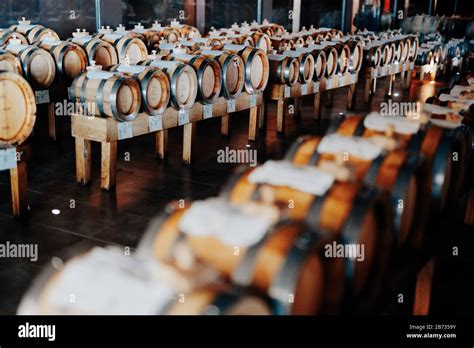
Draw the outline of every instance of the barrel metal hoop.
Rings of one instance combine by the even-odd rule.
[[[86,111],[84,112],[88,115],[86,116],[91,116],[88,111],[87,104],[86,92],[87,82],[89,79],[86,74],[86,76],[81,84],[80,93],[80,101],[81,105],[80,106],[81,110]]]
[[[292,143],[289,149],[285,155],[284,160],[291,161],[293,160],[297,152],[304,142],[310,139],[312,137],[308,136],[300,136]]]
[[[27,80],[31,79],[31,73],[29,69],[28,68],[28,60],[39,48],[35,46],[30,48],[28,47],[24,49],[19,52],[19,56],[21,57],[21,54],[27,50],[28,50],[25,55],[21,60],[25,76]]]
[[[97,97],[96,101],[99,111],[100,115],[104,115],[105,114],[104,107],[103,102],[104,104],[103,97],[103,91],[105,84],[108,80],[106,79],[102,79],[99,84],[97,93]],[[110,107],[112,108],[111,94],[109,97],[110,103]],[[112,110],[112,114],[115,115],[113,111]],[[85,82],[83,85],[84,88],[85,84]]]
[[[65,45],[60,49],[57,60],[56,59],[57,68],[61,75],[63,79],[66,79],[66,74],[64,70],[63,69],[63,61],[65,54],[67,51],[71,46],[67,44],[63,44]]]
[[[141,80],[137,77],[136,78],[141,86],[142,104],[147,113],[154,116],[160,114],[159,110],[155,110],[151,108],[147,101],[147,91],[150,80],[152,79],[155,73],[155,71],[150,69]]]

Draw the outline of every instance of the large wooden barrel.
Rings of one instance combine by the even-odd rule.
[[[279,54],[268,54],[269,66],[269,82],[277,84],[285,84],[289,86],[293,86],[298,83],[299,75],[300,64],[297,58]]]
[[[311,53],[298,51],[294,50],[287,50],[282,52],[283,55],[287,55],[291,57],[297,58],[299,62],[299,81],[302,83],[307,83],[314,79],[313,78],[315,71],[315,61],[314,57]]]
[[[467,148],[465,133],[461,127],[451,129],[435,126],[431,122],[421,127],[416,121],[404,120],[400,118],[391,122],[392,117],[385,117],[374,114],[364,117],[360,116],[342,117],[336,120],[330,127],[328,132],[336,132],[342,135],[354,135],[368,137],[387,134],[400,142],[400,146],[410,152],[422,156],[423,160],[420,166],[418,177],[419,217],[427,218],[430,211],[432,220],[443,212],[446,206],[457,194],[455,188],[456,182],[464,180],[460,176],[465,172],[464,164]]]
[[[138,252],[150,255],[159,261],[170,262],[180,269],[185,270],[197,262],[210,266],[238,285],[253,288],[268,295],[280,305],[279,314],[314,314],[320,311],[324,294],[324,277],[322,259],[316,252],[323,238],[304,224],[297,222],[278,222],[278,214],[275,208],[254,204],[242,206],[226,203],[223,199],[216,198],[195,202],[185,209],[180,209],[178,205],[168,206],[165,212],[151,223],[138,248]],[[216,227],[224,223],[222,217],[227,218],[229,229],[218,229],[206,224],[212,221]],[[206,207],[214,208],[207,214],[199,214]],[[202,232],[197,234],[193,227],[199,228]]]
[[[140,63],[141,65],[145,65],[160,69],[164,71],[167,74],[170,81],[170,89],[171,93],[170,98],[172,106],[179,110],[180,109],[190,109],[194,104],[196,100],[198,91],[198,82],[196,74],[194,70],[190,65],[175,61],[165,61],[156,59],[152,59]]]
[[[113,45],[116,49],[118,54],[118,58],[120,63],[125,63],[128,61],[129,64],[136,64],[148,58],[148,53],[147,48],[143,41],[132,35],[126,35],[114,33],[107,33],[100,36],[101,40],[108,42]]]
[[[56,66],[54,60],[50,54],[50,53],[45,50],[33,45],[24,45],[18,44],[11,40],[9,45],[5,46],[5,50],[13,54],[20,59],[24,77],[31,83],[33,87],[40,88],[48,88],[54,81],[56,74]]]
[[[150,264],[150,260],[140,258],[133,255],[125,255],[122,249],[108,247],[83,251],[61,263],[58,261],[41,272],[24,296],[19,306],[17,313],[21,315],[192,315],[243,315],[256,314],[260,315],[271,314],[271,309],[265,299],[236,288],[219,283],[207,283],[206,279],[199,279],[199,276],[187,275],[163,264]]]
[[[268,83],[269,73],[269,63],[267,55],[262,50],[245,46],[239,45],[225,44],[221,49],[230,53],[239,55],[243,60],[245,64],[245,88],[248,93],[259,93],[263,91]]]
[[[416,180],[416,173],[420,160],[416,154],[410,154],[404,149],[394,149],[387,152],[375,143],[359,137],[349,137],[332,134],[323,138],[319,137],[302,137],[292,144],[285,158],[297,165],[308,165],[323,166],[328,163],[336,163],[340,158],[344,158],[344,163],[353,170],[354,180],[376,186],[383,190],[390,192],[393,224],[392,229],[394,233],[395,240],[400,246],[406,242],[410,232],[416,212],[417,185]],[[336,150],[335,143],[340,145]],[[321,144],[322,139],[326,141]],[[330,152],[325,152],[329,148]]]
[[[29,23],[31,22],[24,19],[26,18],[22,18],[18,25],[11,26],[11,29],[17,32],[22,34],[27,39],[29,44],[33,44],[41,40],[45,36],[53,36],[56,40],[60,40],[59,35],[54,31],[41,25],[33,25]]]
[[[388,254],[387,248],[391,242],[390,210],[388,197],[379,190],[356,182],[344,181],[334,181],[334,176],[317,168],[306,166],[296,166],[288,161],[267,161],[263,166],[251,169],[240,173],[233,177],[224,188],[222,194],[235,204],[241,204],[252,201],[275,205],[279,207],[283,214],[293,219],[306,221],[310,225],[322,230],[351,244],[365,245],[365,257],[363,261],[357,262],[354,269],[353,288],[355,292],[361,291],[370,274],[375,258],[387,256],[378,254],[383,250]],[[267,174],[273,178],[268,180]]]
[[[94,63],[101,66],[105,69],[113,65],[118,64],[118,57],[117,52],[114,46],[107,42],[91,36],[87,35],[81,35],[84,33],[73,33],[74,37],[70,41],[82,47],[86,52],[88,56],[89,63],[96,62]]]
[[[22,74],[22,68],[20,60],[12,54],[1,49],[0,50],[0,71],[3,71],[16,73],[20,75]]]
[[[68,84],[80,73],[85,70],[88,65],[88,59],[87,54],[83,48],[73,43],[67,41],[43,40],[38,42],[40,47],[50,52],[55,60],[57,72],[62,79]],[[48,39],[48,36],[44,37]]]
[[[36,117],[36,109],[35,96],[29,84],[21,75],[11,72],[0,71],[0,147],[14,145],[23,143],[31,133],[33,129]]]
[[[5,45],[8,44],[10,40],[15,39],[16,39],[20,40],[21,44],[28,44],[28,40],[22,34],[9,29],[0,29],[0,47]]]
[[[245,82],[245,64],[242,58],[238,55],[216,50],[201,50],[198,54],[210,59],[214,59],[219,63],[222,70],[222,95],[228,99],[233,99],[239,96],[243,90]]]
[[[141,97],[140,86],[136,79],[105,71],[98,69],[100,67],[95,67],[78,75],[73,81],[70,88],[68,89],[69,99],[84,107],[88,115],[92,115],[113,117],[118,121],[131,121],[135,119],[138,114],[141,104]]]
[[[168,77],[163,71],[149,67],[137,65],[117,65],[111,67],[110,71],[118,72],[137,79],[140,84],[141,90],[142,111],[150,115],[155,115],[162,114],[168,106],[170,98],[170,82]]]

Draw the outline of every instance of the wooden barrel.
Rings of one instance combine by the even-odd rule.
[[[165,57],[166,60],[176,60],[188,64],[193,67],[196,73],[198,81],[198,96],[199,100],[205,103],[212,103],[216,101],[220,95],[222,86],[222,71],[218,62],[213,59],[209,59],[203,56],[191,55],[183,53],[173,53]]]
[[[141,111],[142,111],[150,115],[155,115],[162,114],[168,106],[170,98],[170,82],[168,77],[163,71],[149,67],[137,65],[117,65],[111,67],[109,71],[119,72],[131,77],[137,79],[140,84],[141,90],[141,98],[142,104]]]
[[[354,135],[368,137],[375,135],[388,134],[400,142],[401,147],[414,154],[421,155],[423,159],[418,172],[418,195],[419,199],[418,206],[420,218],[427,218],[430,211],[432,220],[444,211],[446,205],[458,194],[454,188],[457,181],[464,181],[460,177],[464,171],[464,161],[468,148],[464,131],[461,127],[450,129],[435,126],[431,122],[422,127],[416,132],[417,127],[412,125],[405,126],[401,129],[414,129],[414,131],[403,130],[403,134],[388,123],[383,123],[376,122],[377,126],[373,126],[371,120],[366,120],[361,116],[353,116],[345,118],[341,117],[330,126],[328,132],[336,132],[342,135]],[[382,121],[381,116],[368,116],[377,117],[377,121]],[[384,130],[380,124],[386,125]],[[368,129],[365,124],[370,125]]]
[[[15,39],[16,39],[20,40],[21,44],[28,44],[28,42],[24,35],[22,35],[22,34],[9,29],[0,29],[0,46],[3,46],[8,44],[10,40]]]
[[[239,55],[243,60],[245,64],[245,88],[248,93],[259,93],[263,91],[268,83],[269,73],[269,62],[266,54],[262,50],[246,46],[227,44],[220,49],[230,53]]]
[[[55,41],[45,40],[38,43],[40,47],[50,52],[53,57],[54,57],[57,71],[60,77],[68,84],[80,73],[86,70],[88,63],[88,59],[87,54],[83,48],[73,43],[66,41]]]
[[[180,37],[185,38],[197,38],[201,37],[201,35],[199,31],[196,27],[188,25],[181,25],[181,28],[180,26],[179,31]]]
[[[359,71],[361,69],[363,60],[363,47],[361,42],[359,41],[353,40],[349,40],[347,43],[348,48],[349,46],[350,52],[349,69],[348,69],[351,73],[355,73]]]
[[[149,30],[159,33],[160,37],[164,39],[165,41],[169,43],[173,43],[178,42],[180,38],[180,34],[178,30],[176,28],[168,27],[164,27],[156,21],[155,21],[152,26]]]
[[[416,173],[420,160],[416,154],[410,154],[404,149],[396,149],[386,153],[382,152],[374,158],[363,158],[357,153],[352,155],[351,148],[357,149],[359,143],[364,141],[357,137],[351,139],[350,137],[345,149],[341,149],[341,153],[332,153],[324,152],[324,147],[319,147],[322,137],[302,137],[293,143],[286,155],[286,159],[297,165],[307,165],[324,166],[327,162],[334,163],[338,161],[338,156],[347,156],[343,159],[347,165],[354,169],[354,179],[359,182],[377,186],[381,189],[390,192],[391,197],[392,217],[393,224],[392,229],[396,243],[400,246],[406,242],[411,230],[416,210],[417,187],[416,178]],[[365,141],[365,146],[371,143]]]
[[[380,45],[381,53],[381,58],[379,64],[380,67],[382,67],[388,64],[390,57],[390,49],[388,45],[386,44],[382,44]]]
[[[118,54],[118,58],[120,63],[125,63],[128,57],[128,63],[133,65],[138,63],[148,58],[148,53],[147,48],[143,42],[143,41],[131,35],[113,34],[105,34],[100,37],[103,41],[108,42],[113,45],[116,49]]]
[[[77,44],[83,48],[86,52],[88,56],[89,63],[94,62],[99,65],[106,69],[111,66],[118,64],[118,57],[117,52],[114,46],[107,42],[97,38],[93,38],[90,36],[86,36],[84,37],[76,37],[71,39],[71,42]]]
[[[140,65],[145,65],[160,69],[166,73],[170,81],[170,98],[172,106],[177,109],[190,109],[194,104],[196,100],[198,91],[198,82],[196,74],[194,70],[190,65],[175,61],[167,61],[152,59],[140,63]]]
[[[48,36],[52,37],[57,40],[61,40],[60,39],[59,35],[54,31],[41,25],[31,25],[29,21],[22,20],[18,25],[12,25],[11,29],[23,35],[27,39],[29,44],[33,44],[41,40],[44,36]]]
[[[36,117],[36,107],[35,96],[29,84],[21,75],[11,72],[0,71],[0,147],[20,144],[24,142],[32,132]]]
[[[393,42],[389,42],[386,44],[387,50],[387,58],[385,62],[385,65],[391,65],[393,62],[394,64],[396,53],[396,48],[394,43]]]
[[[293,181],[275,185],[263,180],[256,180],[252,178],[254,172],[261,177],[257,167],[238,174],[231,179],[224,188],[222,194],[235,204],[241,204],[252,201],[275,205],[281,209],[282,213],[292,219],[307,221],[309,225],[326,232],[351,244],[365,245],[365,259],[354,265],[353,289],[356,293],[361,291],[370,274],[374,261],[381,250],[388,254],[387,248],[391,242],[390,227],[390,211],[388,197],[376,189],[354,182],[342,182],[336,181],[319,195],[308,192],[308,186],[304,187]],[[269,161],[263,166],[271,165],[275,170],[272,175],[276,179],[281,179],[284,171],[289,170],[281,167],[291,167],[296,174],[301,170],[310,172],[306,179],[302,179],[298,173],[296,180],[309,180],[327,184],[328,174],[310,167],[293,166],[289,161],[274,162]]]
[[[350,47],[347,45],[343,43],[340,42],[333,46],[337,50],[338,56],[338,60],[337,69],[336,73],[340,74],[344,74],[348,71],[350,62],[351,52]]]
[[[315,71],[315,61],[314,57],[311,53],[307,52],[303,52],[295,50],[287,50],[282,52],[282,54],[292,57],[297,58],[299,62],[299,81],[304,84],[310,82],[313,78]]]
[[[410,43],[409,60],[411,61],[415,61],[419,47],[419,40],[417,35],[410,35],[408,36]]]
[[[243,60],[240,56],[221,51],[213,50],[201,50],[198,54],[210,59],[214,59],[219,63],[222,70],[222,95],[228,99],[234,99],[242,93],[245,82],[245,64]]]
[[[272,42],[269,36],[266,34],[262,32],[255,32],[251,34],[252,39],[254,43],[254,47],[258,48],[262,50],[266,53],[269,53],[272,49]]]
[[[45,50],[33,45],[10,44],[5,46],[5,50],[13,54],[20,59],[24,76],[32,85],[33,87],[42,88],[48,88],[54,81],[56,74],[56,68],[54,60],[50,54]]]
[[[140,86],[136,79],[97,69],[91,69],[78,75],[73,81],[70,88],[68,89],[69,99],[84,107],[88,115],[92,115],[113,117],[118,121],[131,121],[135,119],[138,114],[141,103],[141,97]]]
[[[310,52],[313,57],[314,63],[314,67],[313,80],[315,81],[319,81],[325,76],[326,72],[326,56],[325,52],[321,49],[312,49],[308,47],[298,47],[294,49],[298,52]]]
[[[370,44],[364,47],[364,64],[368,67],[375,68],[379,66],[380,66],[382,59],[382,54],[380,46]]]
[[[269,82],[277,84],[285,84],[289,86],[293,86],[298,83],[300,64],[297,58],[279,54],[268,54],[269,66]]]
[[[338,55],[337,51],[334,47],[327,45],[328,46],[320,45],[308,45],[308,48],[312,49],[313,51],[318,50],[322,50],[324,53],[326,57],[325,72],[325,77],[331,77],[335,75],[338,68]]]
[[[405,38],[400,41],[401,43],[401,54],[400,61],[403,63],[409,60],[410,48],[410,40],[407,38]]]
[[[0,49],[0,71],[12,72],[17,74],[22,75],[22,68],[20,60],[12,54],[7,52]]]
[[[419,50],[418,48],[418,53],[415,61],[416,65],[420,66],[423,65],[433,64],[434,60],[433,53],[431,49],[424,48],[420,48]]]
[[[234,239],[228,241],[220,235],[214,235],[210,229],[208,234],[198,235],[188,228],[194,217],[193,211],[209,202],[193,202],[187,209],[181,209],[176,205],[168,206],[165,212],[151,223],[138,247],[138,252],[146,255],[150,255],[159,261],[169,262],[179,269],[187,269],[189,263],[202,263],[217,270],[224,276],[231,279],[233,283],[243,287],[250,287],[268,295],[278,304],[278,314],[314,314],[320,311],[324,293],[324,277],[322,261],[316,251],[323,239],[322,237],[302,223],[290,221],[286,222],[264,223],[256,230],[260,235],[242,239],[233,233]],[[233,206],[220,199],[216,199],[221,209],[231,209],[236,211],[251,224],[254,214],[242,213],[246,207]],[[268,207],[255,205],[250,206],[263,214],[275,209]],[[255,230],[245,232],[254,234]],[[239,228],[234,223],[233,228]]]

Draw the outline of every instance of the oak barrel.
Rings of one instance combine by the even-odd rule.
[[[59,35],[54,31],[41,25],[32,25],[30,21],[25,20],[25,18],[22,18],[18,25],[11,26],[11,29],[17,32],[22,34],[27,39],[29,44],[34,44],[39,41],[45,36],[51,36],[60,41]]]
[[[5,45],[8,44],[10,40],[15,39],[19,39],[22,45],[23,44],[28,44],[28,41],[22,34],[9,29],[0,29],[0,47]]]
[[[269,66],[269,82],[277,84],[285,84],[289,86],[294,86],[298,83],[299,77],[300,64],[298,59],[290,56],[279,54],[268,54]]]
[[[287,55],[291,57],[297,58],[299,62],[299,81],[304,84],[309,82],[313,80],[313,78],[315,71],[315,61],[314,57],[311,53],[294,50],[287,50],[282,52],[283,55]]]
[[[95,62],[95,64],[99,65],[106,69],[111,66],[118,64],[118,56],[117,51],[114,46],[107,42],[90,36],[87,32],[77,32],[73,33],[73,37],[70,41],[80,46],[85,50],[88,56],[89,63]]]
[[[0,71],[2,71],[13,72],[21,75],[22,73],[22,68],[20,60],[12,54],[1,49],[0,50]]]
[[[127,62],[132,65],[147,59],[148,55],[147,48],[143,41],[137,38],[132,35],[126,35],[114,33],[107,33],[100,36],[101,40],[108,42],[114,46],[117,50],[118,58],[120,63],[125,63]]]

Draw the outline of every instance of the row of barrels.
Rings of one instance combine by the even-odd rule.
[[[224,187],[221,196],[191,203],[181,201],[170,204],[149,226],[138,247],[136,258],[124,257],[122,250],[115,250],[115,257],[110,257],[110,251],[94,251],[74,257],[60,267],[52,268],[37,280],[20,305],[19,313],[24,314],[295,314],[340,313],[349,300],[355,300],[367,291],[382,292],[387,260],[401,247],[417,248],[427,236],[425,228],[445,211],[464,180],[464,165],[470,158],[471,133],[463,127],[446,127],[431,121],[373,114],[365,116],[343,116],[332,122],[326,135],[300,138],[291,146],[283,160],[267,162],[254,168],[245,168],[234,175]],[[159,281],[153,282],[145,270],[153,266]],[[112,283],[125,290],[118,295],[109,291]],[[71,302],[66,294],[82,294]]]

